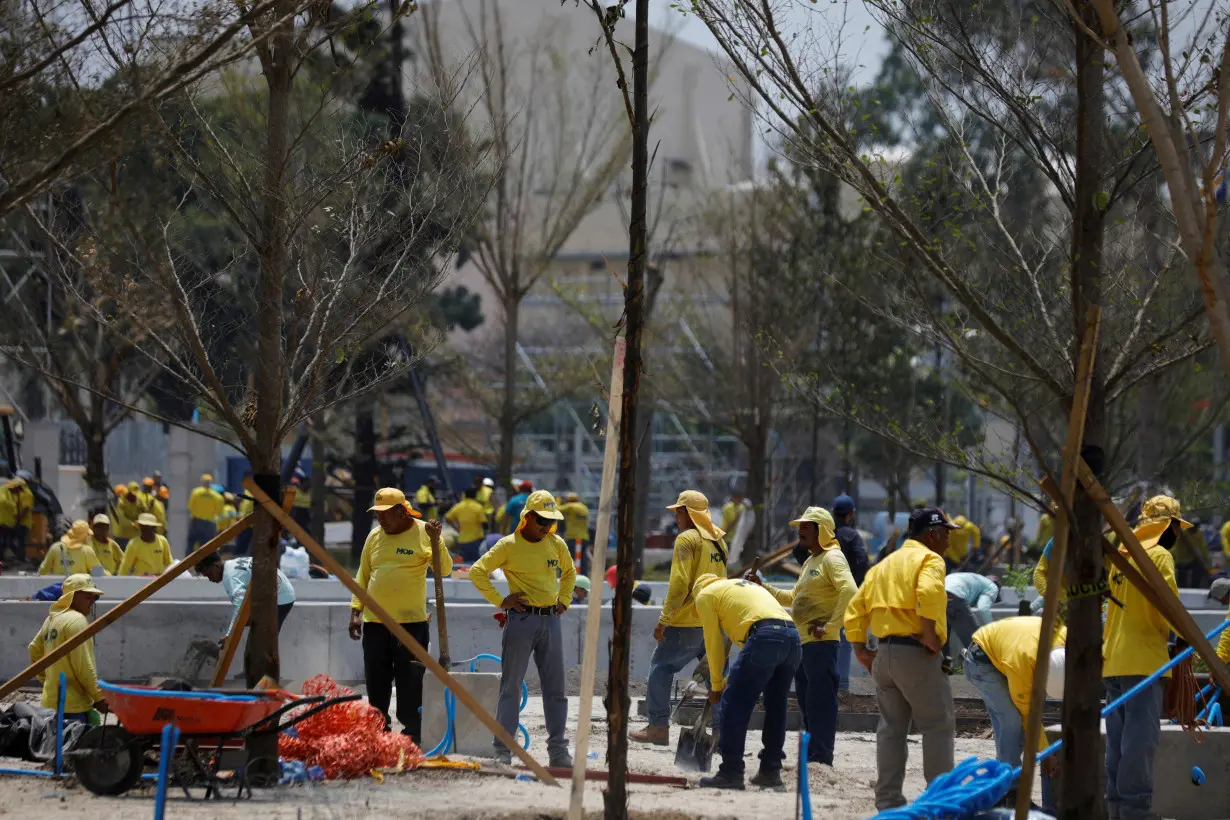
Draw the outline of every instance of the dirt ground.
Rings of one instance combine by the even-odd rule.
[[[418,771],[389,777],[381,784],[370,778],[346,783],[310,784],[260,791],[252,801],[187,801],[179,791],[168,800],[167,817],[197,820],[208,818],[257,818],[261,820],[297,820],[364,817],[403,818],[433,817],[531,820],[563,817],[568,807],[569,790],[492,774],[451,771]],[[765,791],[750,787],[743,793],[633,784],[630,789],[633,818],[781,818],[795,815],[794,779],[797,775],[798,734],[791,732],[786,740],[788,789]],[[19,816],[25,820],[40,818],[88,817],[94,820],[121,820],[149,816],[153,810],[152,786],[118,798],[97,798],[69,780],[62,783],[28,777],[0,776],[0,816]],[[875,778],[875,742],[872,734],[840,734],[835,767],[812,766],[808,776],[813,811],[826,818],[866,818],[874,814],[872,784]],[[678,775],[673,763],[678,727],[672,727],[672,744],[669,748],[630,744],[630,768],[638,773]],[[540,700],[532,697],[522,718],[532,738],[530,752],[545,762],[545,728]],[[957,738],[956,759],[994,756],[993,743],[987,739]],[[910,738],[911,769],[906,781],[906,796],[914,796],[923,790],[919,739]],[[601,815],[603,783],[589,782],[584,796],[588,816]],[[595,714],[590,749],[605,758],[606,716]],[[751,733],[746,753],[749,778],[756,771],[759,733]],[[570,737],[575,726],[577,701],[571,697]],[[605,768],[604,759],[589,759],[589,768]],[[688,775],[693,786],[700,775]]]

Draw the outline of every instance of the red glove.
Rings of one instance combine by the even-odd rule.
[[[500,611],[492,615],[498,624],[502,630],[505,626],[507,618],[507,613],[503,611]]]

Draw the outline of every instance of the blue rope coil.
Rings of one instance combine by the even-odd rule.
[[[932,818],[959,818],[990,809],[1001,802],[1010,789],[1018,773],[1011,765],[995,761],[983,761],[969,757],[949,772],[937,777],[912,804],[881,812],[874,816],[875,820],[928,820]]]
[[[429,758],[452,751],[455,747],[456,738],[455,731],[456,697],[447,687],[444,692],[447,721],[446,731],[440,742],[426,754]],[[502,657],[493,654],[485,653],[477,656],[470,660],[469,672],[476,672],[478,660],[493,660],[502,664]],[[523,748],[528,750],[530,743],[528,731],[523,724],[518,723],[517,732],[523,737]],[[518,711],[523,711],[528,701],[528,686],[522,681],[522,697]]]

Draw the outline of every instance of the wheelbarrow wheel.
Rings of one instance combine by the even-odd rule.
[[[144,749],[124,728],[114,726],[92,728],[81,737],[74,754],[74,769],[81,784],[95,795],[114,796],[124,794],[139,783],[142,775]]]

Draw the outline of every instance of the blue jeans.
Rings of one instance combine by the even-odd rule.
[[[667,626],[665,630],[664,640],[657,643],[652,657],[647,685],[646,702],[650,727],[667,727],[669,722],[671,686],[674,676],[690,662],[703,658],[705,653],[702,627],[675,627]]]
[[[780,771],[784,757],[787,715],[787,698],[801,655],[800,640],[795,626],[787,621],[759,621],[751,628],[744,644],[731,665],[720,703],[718,752],[723,756],[718,773],[741,781],[744,771],[744,752],[749,721],[758,699],[763,695],[764,721],[762,732],[763,750],[759,754],[761,771]]]
[[[1141,820],[1150,816],[1153,788],[1154,755],[1160,742],[1160,725],[1166,680],[1158,680],[1106,717],[1106,768],[1107,800],[1110,817],[1122,820]],[[1141,681],[1145,676],[1112,676],[1104,679],[1107,701],[1113,700]]]
[[[795,690],[806,728],[810,736],[806,761],[833,765],[838,708],[838,690],[839,680],[837,666],[839,651],[839,641],[815,641],[802,645],[802,659],[795,676]]]
[[[500,688],[496,718],[510,736],[516,737],[521,698],[521,687],[532,655],[539,674],[546,727],[548,731],[547,749],[550,756],[568,755],[566,728],[568,704],[566,695],[561,624],[558,616],[509,611],[502,635],[502,664]],[[497,738],[493,744],[497,753],[508,752]]]
[[[1015,766],[1020,766],[1024,747],[1025,733],[1022,716],[1011,696],[1006,676],[992,664],[980,648],[966,648],[964,655],[964,675],[978,690],[987,708],[993,728],[996,747],[996,760]],[[1043,808],[1045,812],[1054,815],[1056,808],[1051,778],[1043,773],[1041,777]]]
[[[840,635],[840,642],[837,657],[837,671],[839,678],[838,690],[847,693],[850,689],[850,671],[852,659],[852,645],[847,641],[844,629],[842,629]]]
[[[478,560],[481,555],[481,548],[484,540],[481,538],[473,541],[457,544],[457,550],[461,556],[463,562],[467,564],[472,564]]]
[[[188,530],[188,538],[186,555],[191,553],[216,536],[218,531],[215,522],[197,518],[190,518]]]

